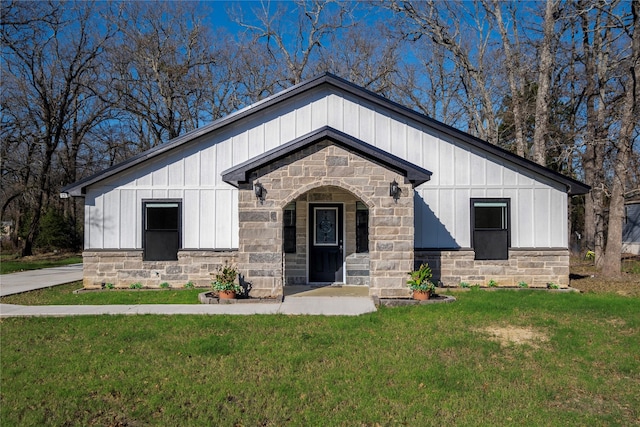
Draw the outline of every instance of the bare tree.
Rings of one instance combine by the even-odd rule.
[[[5,13],[0,33],[3,57],[3,79],[2,106],[13,129],[11,143],[24,148],[30,163],[26,166],[32,169],[22,180],[24,187],[21,196],[29,207],[31,214],[24,240],[23,255],[32,255],[34,242],[38,234],[42,212],[47,202],[50,185],[60,185],[50,182],[53,161],[57,152],[70,134],[74,135],[78,140],[72,143],[78,145],[86,132],[81,129],[95,125],[99,111],[90,112],[85,109],[94,108],[85,101],[95,95],[88,89],[106,42],[113,34],[109,27],[99,32],[91,21],[95,11],[93,3],[69,3],[63,10],[58,3],[38,3],[16,2],[2,6]]]
[[[472,4],[474,9],[466,10],[467,4],[460,2],[436,2],[432,0],[425,2],[399,2],[394,0],[389,4],[390,8],[400,15],[400,19],[405,19],[405,37],[416,42],[423,38],[429,39],[448,52],[448,58],[454,65],[452,71],[459,78],[462,95],[460,98],[467,116],[469,131],[481,138],[497,144],[497,124],[495,112],[495,100],[489,70],[493,60],[489,51],[489,34],[485,20],[476,4]]]
[[[153,3],[133,2],[123,4],[122,14],[114,17],[119,28],[119,39],[110,47],[109,54],[112,71],[112,85],[118,96],[118,107],[132,115],[133,124],[142,124],[140,139],[140,149],[149,148],[197,127],[211,119],[208,113],[211,109],[208,104],[212,98],[212,68],[215,63],[215,45],[207,29],[198,18],[200,12],[198,4],[188,2],[174,3]]]
[[[546,149],[548,134],[551,82],[551,75],[554,61],[553,48],[554,40],[556,36],[555,31],[555,25],[558,6],[558,0],[546,0],[543,25],[543,35],[539,46],[538,84],[536,100],[535,119],[535,129],[533,139],[533,161],[544,166],[546,165]]]
[[[488,14],[494,17],[501,37],[502,44],[505,60],[504,64],[508,80],[511,97],[511,102],[514,126],[514,132],[516,149],[516,153],[524,158],[527,153],[527,144],[525,140],[525,109],[523,104],[526,102],[524,88],[526,81],[523,66],[524,58],[518,35],[518,22],[515,15],[517,3],[506,3],[511,10],[511,35],[510,35],[501,10],[501,4],[496,0],[492,0],[490,4],[485,0],[483,0],[483,4]]]
[[[633,145],[633,138],[639,126],[640,108],[640,2],[634,1],[630,3],[631,9],[631,22],[626,26],[627,34],[631,41],[630,53],[623,64],[627,71],[620,80],[623,98],[618,137],[614,143],[616,155],[612,184],[606,250],[603,261],[603,274],[610,276],[618,276],[621,270],[622,232],[624,213],[624,197],[627,181],[629,161]]]
[[[326,49],[321,52],[320,67],[328,71],[341,76],[354,83],[374,92],[381,94],[390,98],[397,98],[394,92],[397,81],[400,60],[398,49],[400,41],[383,23],[377,23],[372,25],[361,23],[349,27],[344,31],[339,48]],[[378,37],[371,37],[372,31]]]
[[[261,1],[259,6],[252,9],[253,16],[246,16],[243,10],[237,8],[231,12],[236,22],[249,31],[253,38],[253,43],[263,46],[270,57],[270,62],[278,67],[278,75],[274,76],[280,88],[299,83],[304,79],[317,74],[323,67],[318,60],[320,51],[329,47],[339,31],[350,26],[351,12],[355,4],[341,3],[337,1],[299,0],[292,7],[290,3],[278,3],[273,11],[270,2]]]

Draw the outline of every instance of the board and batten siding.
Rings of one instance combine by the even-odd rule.
[[[237,190],[220,179],[223,171],[321,127],[330,126],[433,172],[431,180],[415,189],[415,248],[470,248],[470,198],[509,198],[511,202],[511,247],[516,248],[567,248],[567,193],[563,186],[543,176],[520,170],[517,166],[432,130],[405,117],[335,89],[316,88],[188,143],[167,153],[161,154],[138,166],[87,188],[85,211],[85,249],[133,249],[142,247],[142,200],[147,199],[182,199],[182,247],[186,249],[226,249],[238,247]]]

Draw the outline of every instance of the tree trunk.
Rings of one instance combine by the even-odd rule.
[[[552,46],[554,34],[554,29],[556,20],[554,16],[557,10],[557,5],[556,0],[547,0],[546,4],[543,28],[543,37],[539,51],[538,90],[536,100],[535,127],[533,141],[533,160],[542,166],[546,166],[546,149],[548,133],[549,115],[549,98],[550,92],[551,72],[553,65]]]
[[[610,206],[606,251],[603,262],[602,271],[605,276],[616,276],[621,274],[622,233],[624,214],[624,196],[629,160],[629,154],[632,149],[634,128],[637,124],[637,120],[640,113],[639,101],[640,97],[640,1],[631,2],[633,21],[633,31],[628,78],[624,87],[625,92],[623,109],[618,142],[618,152],[615,164]]]
[[[525,157],[524,123],[521,103],[524,99],[520,86],[522,82],[521,78],[517,78],[516,74],[520,77],[519,62],[516,54],[514,54],[502,16],[500,6],[497,0],[492,2],[493,12],[492,12],[496,19],[501,36],[506,61],[505,66],[509,83],[514,121],[516,149],[516,153],[521,157]],[[516,22],[514,18],[512,24],[516,32]],[[485,6],[489,12],[489,7]]]
[[[582,35],[582,46],[584,54],[585,76],[585,85],[586,127],[584,139],[586,147],[583,157],[583,166],[585,173],[585,181],[592,186],[591,192],[585,196],[585,249],[595,251],[595,263],[599,268],[602,264],[602,257],[604,253],[604,228],[605,224],[604,213],[604,151],[606,135],[603,135],[603,115],[600,110],[604,110],[605,76],[608,64],[598,63],[598,56],[604,47],[601,31],[601,10],[596,11],[594,27],[590,29],[589,4],[580,2]],[[588,34],[594,34],[591,41]]]

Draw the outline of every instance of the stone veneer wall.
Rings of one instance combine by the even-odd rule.
[[[516,286],[520,281],[524,281],[531,287],[546,287],[547,283],[552,282],[562,287],[569,287],[569,251],[562,249],[541,249],[529,250],[509,249],[509,260],[474,260],[474,250],[415,250],[415,266],[419,266],[423,262],[428,262],[432,269],[434,275],[434,279],[439,280],[446,286],[458,286],[460,282],[485,285],[491,280],[497,281],[498,286]]]
[[[285,254],[284,272],[285,280],[285,285],[298,285],[307,283],[307,259],[308,215],[309,203],[342,203],[344,207],[345,221],[345,237],[344,248],[346,256],[346,275],[344,285],[369,285],[369,253],[356,253],[356,203],[358,199],[352,194],[340,188],[332,187],[322,187],[311,190],[295,199],[296,207],[296,253]]]
[[[410,184],[404,184],[404,177],[355,153],[327,141],[321,141],[254,172],[249,183],[239,186],[239,238],[238,267],[252,287],[251,296],[281,295],[283,290],[284,266],[286,259],[282,251],[282,229],[283,207],[314,189],[323,188],[325,192],[346,190],[369,207],[369,294],[384,297],[407,296],[406,274],[413,266],[414,217],[413,190]],[[389,183],[394,180],[400,183],[401,196],[397,201],[389,196]],[[266,190],[265,201],[259,201],[253,193],[253,182],[260,182]]]
[[[143,261],[143,250],[106,250],[94,251],[88,250],[83,253],[83,287],[88,288],[99,288],[104,284],[110,283],[119,288],[127,288],[134,283],[139,283],[146,287],[160,287],[160,283],[169,283],[171,287],[182,288],[189,280],[197,287],[210,287],[212,279],[218,268],[226,263],[235,264],[237,260],[237,251],[183,250],[179,252],[177,261]]]

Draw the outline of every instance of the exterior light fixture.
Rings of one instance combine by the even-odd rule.
[[[398,183],[397,183],[395,179],[394,180],[394,181],[390,183],[390,196],[394,198],[394,200],[397,200],[400,196],[401,190]]]
[[[260,200],[262,203],[264,200],[266,191],[262,184],[258,182],[257,181],[254,185],[254,191],[256,198]]]

